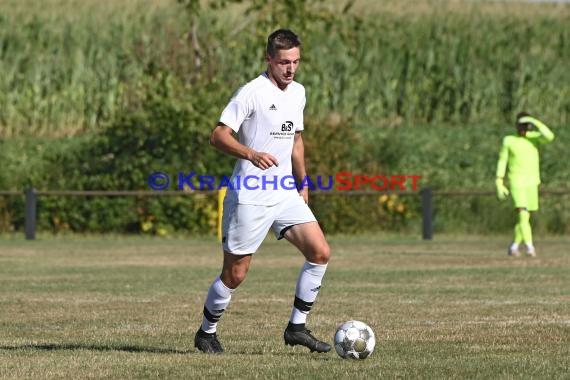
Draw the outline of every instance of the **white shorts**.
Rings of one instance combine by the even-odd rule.
[[[237,203],[236,198],[225,196],[222,223],[222,244],[224,251],[237,255],[242,255],[255,253],[267,235],[271,227],[277,239],[282,239],[286,230],[294,225],[317,221],[316,218],[301,196],[288,197],[281,202],[273,206],[242,204]]]

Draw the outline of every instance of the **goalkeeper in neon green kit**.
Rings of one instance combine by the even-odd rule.
[[[508,250],[509,256],[520,256],[519,245],[525,243],[527,250],[527,255],[534,257],[536,252],[533,242],[530,220],[530,212],[538,210],[538,188],[540,183],[539,156],[538,145],[553,141],[554,135],[550,129],[543,123],[525,112],[517,114],[516,125],[518,134],[514,136],[506,136],[503,140],[496,169],[496,183],[497,195],[500,200],[506,199],[509,194],[511,195],[518,215],[518,221],[514,229],[514,238]],[[504,178],[508,168],[508,179],[510,190],[504,185]]]

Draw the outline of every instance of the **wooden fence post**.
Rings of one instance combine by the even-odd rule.
[[[433,214],[433,193],[431,188],[426,188],[421,190],[422,205],[423,227],[423,240],[432,240],[433,236],[433,222],[432,218]]]
[[[37,195],[35,189],[32,187],[25,189],[25,236],[26,240],[35,240],[36,221],[37,199]]]

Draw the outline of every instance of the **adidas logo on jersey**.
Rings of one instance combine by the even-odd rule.
[[[277,110],[276,106],[273,104],[269,107],[269,110]]]

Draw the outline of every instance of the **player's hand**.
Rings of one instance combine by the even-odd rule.
[[[508,189],[504,184],[502,178],[497,178],[495,183],[496,183],[497,196],[499,200],[504,200],[508,197],[510,193]]]
[[[278,166],[279,164],[277,158],[276,158],[272,155],[268,153],[262,152],[254,152],[252,159],[250,161],[253,165],[263,170],[265,170],[273,166]]]

